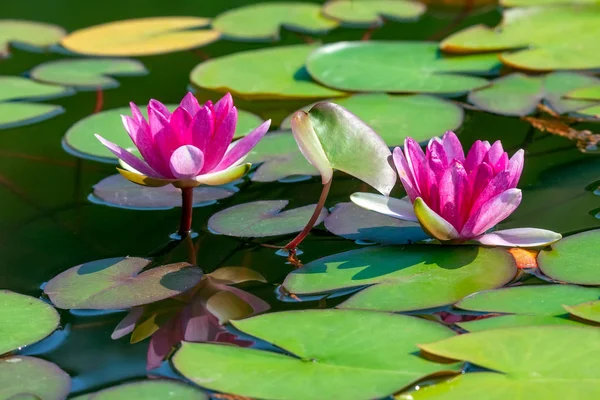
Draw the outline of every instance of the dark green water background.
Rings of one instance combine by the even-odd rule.
[[[92,204],[87,199],[93,185],[115,172],[114,166],[76,159],[61,148],[61,138],[71,125],[94,111],[96,92],[81,92],[71,96],[51,101],[65,107],[65,114],[38,124],[0,131],[0,288],[35,296],[41,296],[41,285],[63,270],[88,261],[117,256],[147,256],[168,242],[178,223],[179,209],[164,211],[133,211]],[[528,124],[518,119],[467,111],[464,124],[458,132],[465,147],[477,139],[502,140],[511,153],[520,147],[526,148],[525,169],[519,187],[523,189],[523,202],[519,209],[502,224],[502,228],[531,226],[553,230],[566,234],[600,226],[593,210],[600,207],[600,198],[585,188],[600,178],[600,161],[592,154],[581,154],[570,141],[531,130]],[[124,313],[90,315],[62,311],[62,330],[40,343],[27,348],[25,354],[36,354],[56,363],[73,377],[73,392],[82,392],[146,376],[145,363],[147,341],[130,346],[127,337],[113,342],[109,335]],[[292,207],[315,203],[322,187],[315,177],[310,181],[291,183],[247,184],[238,194],[215,205],[194,209],[194,228],[199,234],[198,265],[207,272],[222,266],[246,266],[260,271],[270,282],[254,292],[271,303],[274,310],[315,307],[316,303],[283,302],[277,299],[276,287],[292,268],[271,250],[232,238],[213,235],[205,227],[210,215],[229,206],[256,200],[289,199]],[[224,11],[250,2],[242,0],[180,0],[158,1],[109,0],[97,1],[65,0],[4,0],[0,6],[0,18],[28,19],[58,24],[69,31],[113,20],[154,16],[173,16],[184,15],[212,17]],[[118,78],[122,87],[104,92],[104,109],[120,107],[131,101],[144,105],[151,97],[168,104],[178,102],[187,90],[189,71],[202,60],[196,53],[188,52],[140,58],[150,72],[147,76]],[[453,21],[455,13],[431,11],[416,23],[390,23],[374,33],[373,39],[423,40],[431,37]],[[319,227],[301,247],[303,262],[360,246],[329,234]],[[65,57],[55,53],[39,54],[13,49],[11,58],[0,61],[0,75],[18,75],[45,61]],[[281,42],[255,44],[220,41],[201,49],[211,57],[263,47],[303,43],[297,35],[283,31]],[[359,181],[340,175],[335,178],[327,206],[349,200],[348,195],[362,188]],[[501,14],[492,8],[473,14],[452,30],[476,23],[497,24]],[[321,39],[325,42],[361,39],[363,30],[338,29]],[[169,261],[186,260],[186,249],[177,248],[165,257]],[[284,245],[286,237],[269,241]],[[402,195],[399,186],[393,195]]]

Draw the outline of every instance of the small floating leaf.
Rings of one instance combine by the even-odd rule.
[[[443,339],[455,335],[452,331],[438,324],[409,316],[351,310],[306,310],[274,313],[232,322],[237,329],[271,343],[284,350],[287,354],[217,344],[184,342],[173,358],[174,367],[187,378],[202,386],[210,389],[247,397],[278,400],[309,399],[338,399],[356,400],[386,397],[412,382],[430,374],[456,369],[457,365],[445,365],[426,360],[415,355],[417,343]]]
[[[403,0],[330,0],[324,5],[322,10],[323,14],[331,18],[341,21],[343,26],[358,28],[366,28],[383,25],[385,19],[396,21],[407,21],[415,20],[425,12],[426,7],[421,3],[415,1]]]
[[[11,399],[15,396],[24,395],[36,396],[42,400],[61,400],[66,398],[70,391],[71,387],[71,380],[68,374],[52,363],[38,358],[25,356],[16,356],[0,359],[0,399]]]
[[[0,58],[9,54],[9,44],[23,44],[39,48],[46,48],[58,43],[61,38],[66,34],[65,30],[59,26],[35,21],[18,20],[8,19],[4,19],[0,21]]]
[[[208,221],[209,228],[217,233],[237,237],[263,237],[285,235],[301,231],[304,227],[315,209],[315,205],[309,205],[285,211],[280,211],[288,205],[288,200],[273,200],[271,201],[258,201],[234,206],[214,214]],[[320,224],[327,215],[327,210],[323,209],[316,224]]]
[[[572,306],[564,305],[565,309],[571,314],[577,317],[593,322],[600,323],[600,300],[597,300]]]
[[[184,292],[193,287],[199,282],[202,276],[202,271],[186,263],[179,263],[160,266],[141,272],[151,261],[142,258],[128,257],[117,257],[89,262],[66,270],[49,281],[44,290],[51,300],[58,308],[67,309],[108,309],[127,308],[150,303],[171,297]]]
[[[131,382],[111,387],[92,393],[75,397],[73,400],[157,400],[171,399],[192,400],[208,400],[209,398],[207,394],[191,386],[184,383],[172,380],[160,379],[162,380],[148,380]]]
[[[294,271],[287,276],[283,284],[284,288],[291,293],[299,295],[329,293],[337,290],[367,287],[337,306],[343,308],[369,309],[383,311],[407,311],[437,307],[453,303],[472,293],[502,286],[511,280],[516,274],[516,268],[513,259],[509,253],[501,249],[458,246],[412,245],[406,246],[372,247],[340,253],[313,261]]]
[[[22,102],[0,102],[0,129],[5,129],[32,124],[46,120],[63,113],[64,111],[63,107],[57,105]]]
[[[470,332],[476,332],[493,329],[518,327],[527,326],[535,326],[574,325],[582,325],[581,323],[565,318],[542,315],[523,315],[515,314],[513,315],[507,315],[490,317],[466,322],[460,322],[456,324],[463,329]]]
[[[81,29],[71,33],[60,41],[62,45],[73,52],[90,55],[109,56],[143,56],[161,54],[197,48],[218,40],[220,35],[217,31],[206,29],[211,23],[210,19],[197,17],[153,17],[146,18],[116,21]]]

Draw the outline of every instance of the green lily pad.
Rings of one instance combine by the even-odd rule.
[[[420,142],[424,142],[449,130],[456,130],[462,125],[464,113],[461,107],[449,101],[428,95],[413,95],[393,96],[386,94],[380,93],[378,94],[361,94],[333,101],[354,114],[366,123],[383,138],[387,145],[391,147],[403,144],[405,138],[409,136]],[[291,120],[292,114],[282,122],[281,129],[291,129]],[[303,110],[308,111],[311,106],[306,106]],[[436,118],[429,117],[436,114]]]
[[[229,10],[217,16],[212,24],[212,28],[222,33],[222,37],[230,40],[251,41],[261,41],[278,40],[280,29],[284,28],[296,32],[308,34],[325,34],[339,25],[338,21],[327,18],[321,14],[321,6],[317,4],[296,2],[272,2],[252,4]]]
[[[10,44],[22,44],[37,48],[47,48],[57,43],[67,32],[59,26],[35,21],[18,20],[10,19],[4,19],[0,21],[0,57],[6,57],[9,53],[9,48]]]
[[[508,66],[532,71],[600,69],[600,51],[598,53],[597,38],[600,33],[600,5],[583,5],[576,7],[569,5],[520,9],[520,8],[505,10],[502,23],[496,28],[480,25],[472,26],[450,36],[441,43],[441,50],[457,53],[470,53],[496,51],[507,51],[500,55],[500,60]]]
[[[64,148],[76,157],[117,164],[117,159],[114,154],[98,141],[94,134],[99,134],[108,140],[124,148],[130,148],[134,145],[122,124],[121,115],[131,115],[130,107],[121,107],[96,113],[83,118],[68,129],[63,139]],[[239,138],[246,135],[263,122],[260,117],[242,110],[238,110],[238,120],[235,137]],[[147,113],[146,107],[141,107],[140,110],[146,119]],[[166,107],[173,111],[178,105],[171,104]]]
[[[68,374],[52,363],[38,358],[25,356],[15,356],[0,359],[0,398],[5,399],[11,399],[15,396],[35,396],[42,400],[62,400],[66,398],[71,388],[71,380]]]
[[[516,314],[512,315],[506,315],[491,317],[477,320],[455,323],[464,330],[471,332],[478,332],[493,329],[508,328],[528,326],[537,326],[574,325],[583,325],[580,323],[570,319],[552,316],[540,315],[523,315]]]
[[[200,280],[202,276],[202,271],[186,263],[178,263],[160,266],[143,271],[151,261],[142,258],[128,257],[117,257],[89,262],[69,269],[61,273],[49,281],[44,290],[56,307],[64,309],[109,309],[128,308],[154,302],[180,294],[194,287]]]
[[[315,205],[309,205],[285,211],[280,211],[290,203],[286,200],[272,200],[270,201],[259,201],[237,205],[214,214],[208,221],[208,226],[212,231],[229,236],[242,237],[263,237],[284,235],[302,231],[315,209]],[[328,214],[327,210],[323,209],[315,225],[320,224]]]
[[[486,291],[473,294],[456,303],[457,307],[468,310],[475,311],[502,313],[508,313],[543,316],[555,316],[565,314],[564,305],[575,305],[587,301],[600,299],[600,288],[588,288],[572,285],[534,285],[518,286]]]
[[[161,54],[192,49],[212,43],[219,39],[220,33],[214,30],[207,29],[212,21],[206,18],[188,16],[190,17],[154,17],[116,21],[85,28],[71,33],[61,40],[61,45],[73,52],[87,55],[128,57],[129,56],[143,56]]]
[[[591,100],[595,100],[600,101],[600,85],[598,81],[595,81],[595,85],[588,85],[588,87],[583,87],[575,89],[568,93],[567,97],[572,99]]]
[[[291,132],[273,132],[267,134],[249,154],[245,161],[255,164],[261,164],[251,176],[251,181],[262,182],[272,182],[286,178],[302,176],[319,176],[318,170],[309,163],[304,157],[300,151],[296,142]]]
[[[336,0],[329,1],[323,6],[322,13],[326,16],[340,21],[344,26],[359,28],[366,28],[383,25],[385,19],[402,22],[415,20],[423,14],[426,8],[424,4],[418,2],[405,0]]]
[[[560,326],[535,326],[492,330],[461,335],[438,342],[419,346],[425,351],[446,358],[466,361],[498,372],[481,372],[464,374],[450,380],[426,387],[410,394],[414,400],[435,399],[459,400],[484,398],[492,400],[509,399],[519,400],[540,399],[548,400],[571,399],[591,399],[600,398],[597,360],[600,355],[600,330],[592,327]],[[556,355],[560,348],[560,356]]]
[[[327,230],[339,236],[352,240],[363,242],[369,242],[383,244],[402,244],[413,243],[428,238],[428,235],[420,228],[420,224],[401,220],[378,213],[366,210],[352,203],[348,203],[339,203],[332,209],[330,215],[326,218],[324,223]]]
[[[337,290],[367,287],[360,291],[338,306],[342,308],[370,309],[384,311],[404,311],[424,309],[442,306],[453,303],[474,292],[503,286],[515,276],[517,270],[512,256],[506,250],[465,246],[409,245],[410,246],[372,247],[340,253],[313,261],[290,273],[283,283],[284,288],[294,294],[313,294],[330,293]]]
[[[218,391],[255,398],[279,400],[314,399],[339,399],[354,400],[386,397],[412,382],[431,374],[456,369],[457,365],[445,365],[426,360],[415,355],[417,343],[451,337],[455,335],[451,330],[433,322],[408,316],[353,310],[307,310],[275,313],[232,322],[236,328],[248,334],[272,343],[291,355],[227,345],[184,342],[173,358],[174,367],[186,377],[201,386]]]
[[[200,400],[208,400],[209,398],[207,394],[189,385],[177,381],[164,379],[162,380],[148,380],[131,382],[107,388],[96,392],[75,397],[71,400],[128,400],[132,399],[139,400],[161,400],[165,399]]]
[[[313,45],[295,45],[241,52],[209,60],[201,63],[193,69],[190,75],[190,79],[193,84],[201,88],[221,93],[230,92],[235,96],[246,99],[264,100],[269,99],[322,99],[342,96],[344,93],[321,86],[313,81],[305,68],[305,62],[309,54],[319,46]],[[240,74],[243,69],[244,73]]]
[[[594,4],[600,3],[598,0],[500,0],[500,4],[505,7],[525,7],[542,6],[565,5]]]
[[[587,320],[598,323],[600,323],[600,301],[597,300],[572,306],[564,305],[565,309],[571,314],[582,319]]]
[[[38,65],[30,71],[30,76],[37,81],[77,88],[79,90],[90,90],[115,88],[119,86],[119,82],[110,76],[127,76],[144,75],[148,72],[143,64],[137,60],[127,59],[93,59],[71,59],[51,61]]]
[[[0,355],[36,342],[46,337],[56,329],[60,321],[60,317],[53,307],[38,299],[28,296],[6,290],[0,290],[0,321],[3,321],[0,325]]]
[[[63,107],[57,105],[20,102],[0,102],[0,129],[7,129],[32,124],[43,121],[64,113]]]
[[[314,51],[306,61],[306,66],[312,78],[326,86],[340,90],[359,92],[422,93],[436,93],[450,95],[459,95],[487,84],[486,80],[479,77],[467,76],[463,73],[490,74],[500,65],[495,54],[491,54],[457,57],[444,57],[439,51],[437,42],[389,41],[371,41],[367,42],[340,42],[323,46]]]
[[[596,229],[569,236],[552,245],[551,250],[542,250],[538,256],[538,263],[539,267],[543,273],[554,279],[565,282],[586,285],[600,285],[600,269],[596,260],[597,260],[599,249],[597,244],[600,239],[600,229]]]

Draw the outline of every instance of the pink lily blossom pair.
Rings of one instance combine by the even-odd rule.
[[[512,214],[519,205],[522,198],[521,190],[516,188],[524,166],[524,151],[519,149],[510,159],[499,141],[492,143],[477,141],[465,155],[460,141],[453,132],[447,132],[442,139],[434,138],[428,144],[425,153],[413,138],[405,139],[404,150],[396,147],[393,153],[393,160],[407,197],[400,199],[369,193],[356,193],[351,196],[352,201],[361,207],[403,220],[418,222],[427,234],[442,242],[455,243],[474,241],[485,245],[519,247],[538,247],[548,245],[561,239],[561,235],[551,231],[533,228],[521,228],[487,232],[492,228]]]

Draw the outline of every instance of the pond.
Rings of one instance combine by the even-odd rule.
[[[547,0],[458,1],[348,0],[291,2],[228,0],[215,1],[49,1],[31,0],[2,4],[0,75],[0,399],[126,398],[305,399],[600,399],[600,253],[600,164],[597,146],[600,123],[600,6],[591,1]],[[148,132],[134,114],[129,134],[161,136],[161,119],[181,117],[188,126],[194,113],[174,111],[189,91],[187,107],[211,115],[210,129],[200,117],[197,128],[246,141],[248,158],[222,166],[228,178],[214,178],[230,141],[206,141],[181,155],[181,164],[162,164],[141,147],[135,151],[119,115],[133,115],[128,103],[137,103],[144,115],[151,98]],[[143,157],[156,177],[117,171],[117,158],[93,136],[97,133]],[[478,207],[502,192],[502,202],[461,231]],[[181,206],[181,189],[193,196],[193,220]],[[197,140],[191,136],[175,144],[166,138],[158,151]],[[484,146],[479,159],[470,161],[470,147]],[[428,177],[442,163],[437,188]],[[237,127],[232,116],[227,92],[237,108]],[[473,187],[493,182],[493,194]],[[443,205],[430,200],[439,188]],[[125,19],[124,25],[100,25]],[[317,202],[325,207],[314,214]]]

